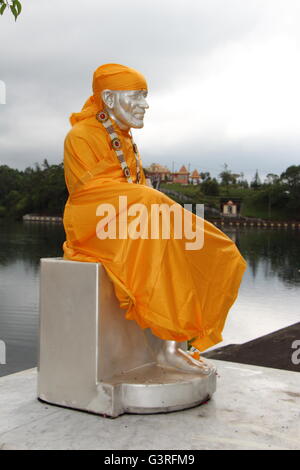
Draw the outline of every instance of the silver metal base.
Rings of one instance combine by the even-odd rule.
[[[114,386],[121,387],[122,393],[122,404],[123,412],[130,413],[141,413],[145,414],[152,413],[167,412],[185,409],[198,405],[210,399],[216,388],[216,369],[213,370],[210,375],[194,374],[156,365],[148,365],[127,373],[125,381],[117,385],[118,378],[124,380],[124,377],[116,377]]]
[[[116,417],[124,413],[145,414],[163,413],[181,410],[194,407],[208,401],[212,396],[216,389],[216,368],[213,369],[209,375],[193,374],[154,364],[150,364],[112,378],[109,383],[99,383],[96,387],[94,398],[88,405],[83,408],[78,404],[73,401],[61,401],[56,403],[48,400],[45,395],[38,397],[43,401],[49,403],[111,417]]]
[[[152,335],[150,330],[141,330],[135,322],[126,320],[117,302],[111,282],[101,264],[66,261],[61,259],[43,259],[41,263],[40,314],[40,347],[38,375],[38,398],[48,403],[98,414],[113,417],[126,413],[158,413],[186,409],[200,404],[209,399],[216,390],[216,371],[214,367],[209,375],[183,371],[170,367],[157,365],[157,354],[166,342]],[[181,343],[180,347],[186,350],[186,344]]]

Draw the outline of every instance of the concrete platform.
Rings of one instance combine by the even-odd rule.
[[[159,450],[238,449],[300,449],[300,373],[220,361],[215,361],[219,374],[217,390],[212,400],[202,405],[188,410],[164,414],[148,415],[125,415],[112,419],[44,404],[36,400],[36,368],[0,378],[0,449],[62,449]]]

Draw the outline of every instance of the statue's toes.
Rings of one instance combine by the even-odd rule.
[[[203,361],[198,360],[193,357],[189,354],[182,351],[180,351],[184,359],[186,364],[190,364],[189,365],[188,369],[193,371],[196,372],[200,372],[203,374],[207,375],[210,373],[211,369],[208,364]]]

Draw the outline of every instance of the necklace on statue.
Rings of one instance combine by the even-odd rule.
[[[101,123],[108,133],[110,137],[113,150],[114,150],[117,157],[125,177],[126,177],[128,183],[133,183],[130,170],[126,162],[122,149],[122,144],[115,131],[112,123],[108,115],[105,111],[101,111],[96,114],[96,119]],[[131,132],[130,131],[130,136],[136,160],[136,183],[139,184],[140,182],[140,163],[138,151],[137,147],[133,140]]]

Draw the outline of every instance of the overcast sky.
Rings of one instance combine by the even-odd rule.
[[[145,116],[145,128],[134,132],[145,166],[156,161],[177,169],[183,164],[217,176],[222,170],[225,162],[233,172],[242,172],[251,180],[257,168],[261,176],[271,172],[279,174],[292,164],[300,164],[300,0],[83,0],[22,0],[23,11],[16,23],[8,11],[0,19],[0,79],[6,84],[6,104],[0,104],[0,163],[21,169],[47,158],[50,163],[62,162],[64,138],[69,129],[69,114],[79,111],[91,92],[92,72],[100,65],[112,61],[139,69],[147,77],[149,89],[148,100],[150,107]]]

